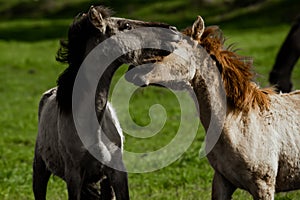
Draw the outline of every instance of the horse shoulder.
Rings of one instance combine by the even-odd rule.
[[[231,153],[237,156],[237,159],[239,159],[247,165],[254,167],[260,163],[264,163],[266,154],[270,158],[267,163],[267,165],[273,166],[275,169],[276,165],[275,163],[278,157],[278,153],[280,150],[280,139],[279,135],[275,130],[271,123],[269,123],[273,121],[269,117],[268,110],[262,113],[258,110],[254,109],[247,113],[234,114],[227,116],[221,138],[223,138],[222,141],[226,147],[231,149]]]
[[[223,130],[219,139],[212,152],[212,156],[208,155],[208,158],[213,167],[231,182],[235,185],[241,188],[247,188],[251,187],[252,183],[259,180],[262,180],[268,176],[268,182],[274,182],[278,167],[278,160],[280,149],[280,143],[277,135],[272,136],[271,129],[267,129],[264,133],[261,128],[266,124],[258,110],[257,110],[248,113],[230,114],[227,116]]]

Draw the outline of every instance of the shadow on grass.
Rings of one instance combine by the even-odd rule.
[[[62,2],[50,0],[42,0],[38,1],[19,1],[18,3],[12,4],[9,8],[2,10],[0,9],[0,32],[0,40],[8,40],[32,42],[41,40],[58,39],[65,38],[67,35],[68,28],[77,14],[83,12],[87,12],[91,5],[103,5],[112,8],[116,11],[118,16],[126,15],[127,16],[137,8],[151,3],[160,2],[160,0],[152,0],[151,2],[146,0],[130,0],[130,3],[125,4],[123,0],[105,0],[101,1],[97,0],[77,0],[75,3],[70,0],[66,0]]]
[[[249,7],[243,8],[235,8],[226,3],[203,4],[195,4],[193,0],[183,1],[185,0],[167,0],[162,4],[160,0],[132,0],[125,2],[122,0],[104,0],[100,1],[94,0],[77,0],[73,2],[69,0],[57,3],[59,1],[47,0],[42,0],[38,1],[21,1],[15,4],[8,9],[0,10],[1,21],[5,23],[11,24],[11,20],[17,22],[12,26],[0,25],[0,39],[5,40],[27,41],[30,42],[44,40],[66,38],[69,25],[72,21],[72,18],[81,12],[85,12],[89,9],[90,5],[104,5],[113,8],[116,12],[116,16],[138,19],[153,19],[172,24],[180,28],[192,25],[197,15],[202,15],[206,21],[207,26],[215,24],[220,25],[222,29],[253,29],[269,27],[276,27],[282,24],[291,24],[298,14],[300,9],[300,2],[297,0],[274,0]],[[44,18],[47,23],[42,23]],[[30,23],[22,23],[27,20]]]
[[[0,27],[0,40],[13,41],[35,42],[36,42],[44,40],[58,39],[66,38],[67,36],[68,25],[67,23],[63,24],[43,24],[42,22],[38,23],[33,21],[32,25],[26,26],[22,25],[22,22],[21,24],[17,24],[13,27]]]
[[[223,19],[220,19],[219,23],[223,23],[226,28],[245,29],[253,29],[269,27],[275,27],[282,24],[291,24],[295,21],[297,17],[300,17],[300,12],[299,14],[300,6],[300,1],[296,0],[287,0],[283,1],[276,1],[272,2],[270,1],[266,3],[259,7],[259,6],[255,7],[255,6],[247,8],[246,9],[237,11],[235,15],[228,15],[223,16]]]
[[[101,5],[113,8],[115,10],[122,13],[134,12],[136,8],[144,7],[157,2],[162,2],[159,0],[150,0],[152,1],[144,0],[129,0],[125,2],[124,0],[74,0],[76,1],[68,0],[63,1],[43,0],[38,1],[20,1],[17,3],[8,5],[6,9],[0,9],[0,19],[5,20],[11,19],[26,18],[48,18],[52,19],[63,18],[68,18],[76,16],[80,12],[84,12],[88,10],[91,5]],[[165,0],[165,3],[172,2],[172,0]]]

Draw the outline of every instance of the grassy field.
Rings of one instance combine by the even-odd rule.
[[[31,184],[33,151],[37,129],[37,107],[40,96],[46,90],[55,86],[57,77],[66,66],[60,64],[55,61],[55,54],[59,46],[59,39],[65,37],[69,23],[75,14],[84,10],[97,1],[69,0],[60,3],[56,2],[48,5],[49,1],[6,1],[0,0],[0,50],[0,112],[0,199],[10,200],[17,199],[33,199]],[[227,43],[236,43],[240,54],[254,57],[254,69],[258,73],[257,82],[263,87],[268,86],[267,78],[273,64],[277,52],[288,32],[293,19],[300,8],[300,4],[295,0],[270,0],[265,3],[245,8],[232,7],[219,1],[214,4],[203,5],[195,0],[156,1],[132,0],[126,5],[118,0],[103,3],[114,8],[117,16],[128,17],[137,19],[166,22],[181,28],[191,25],[198,14],[203,15],[207,25],[218,24],[223,30],[228,39]],[[132,199],[157,199],[161,200],[174,199],[192,200],[197,199],[206,200],[210,198],[213,171],[205,158],[199,159],[198,155],[204,135],[201,125],[195,140],[185,153],[175,162],[164,168],[153,172],[140,174],[129,174],[130,195]],[[166,89],[149,87],[137,90],[131,98],[129,107],[132,118],[137,124],[144,125],[150,123],[149,108],[154,104],[161,104],[166,109],[168,118],[164,128],[154,138],[140,139],[126,135],[125,149],[129,151],[140,152],[150,151],[166,145],[174,136],[180,123],[180,110],[178,102],[172,93]],[[66,199],[67,194],[64,183],[58,177],[51,177],[48,188],[48,199]],[[276,194],[276,200],[300,199],[300,192]],[[300,88],[300,65],[299,61],[293,73],[293,80],[295,88]],[[239,190],[234,194],[234,199],[252,199],[246,192]],[[116,84],[126,69],[124,65],[113,78]]]

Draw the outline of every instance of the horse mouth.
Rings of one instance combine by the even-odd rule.
[[[133,83],[135,85],[141,87],[145,87],[149,85],[150,84],[146,81],[145,76],[148,73],[154,68],[148,65],[151,63],[146,63],[138,66],[132,65],[130,65],[125,75],[125,79],[129,82]]]
[[[170,54],[170,52],[163,50],[158,50],[151,52],[151,49],[149,54],[149,51],[148,54],[144,55],[143,57],[138,64],[133,64],[129,65],[128,69],[125,75],[125,79],[129,82],[130,82],[138,86],[143,87],[150,85],[145,78],[145,75],[150,72],[153,68],[155,63],[162,61],[164,57]]]

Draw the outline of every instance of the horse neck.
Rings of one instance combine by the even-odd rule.
[[[108,67],[104,72],[100,79],[97,87],[96,96],[96,103],[97,115],[98,119],[101,119],[103,115],[107,104],[108,98],[109,90],[112,80],[113,76],[115,72],[122,64],[117,60],[112,63]]]
[[[196,95],[199,107],[199,111],[200,119],[206,131],[208,131],[209,127],[213,125],[216,129],[222,127],[225,118],[226,112],[226,95],[220,74],[216,64],[210,56],[204,49],[200,49],[196,55],[196,72],[194,77],[191,82],[191,84]]]

